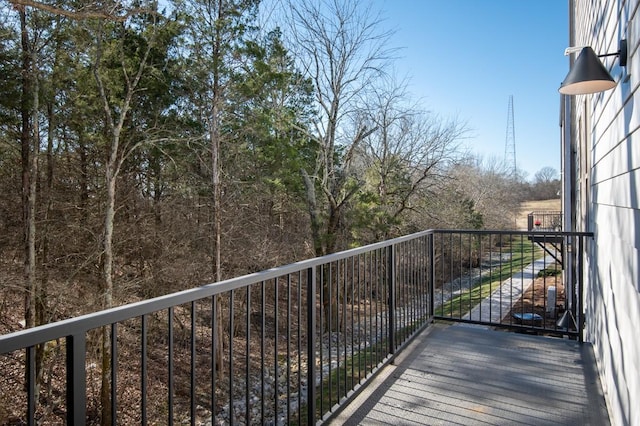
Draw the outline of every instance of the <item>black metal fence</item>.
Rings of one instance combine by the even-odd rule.
[[[557,232],[562,231],[562,211],[533,211],[527,215],[528,223],[528,231],[546,231]]]
[[[558,266],[526,232],[426,231],[409,236],[298,263],[27,330],[0,336],[0,364],[5,371],[0,377],[1,421],[25,424],[45,423],[94,424],[108,416],[113,424],[314,424],[330,417],[350,398],[357,393],[384,364],[435,318],[579,336],[581,328],[581,265]],[[591,234],[553,233],[549,237],[565,239],[562,251],[582,253],[583,240]],[[562,313],[575,323],[556,324]],[[555,287],[555,301],[549,298],[551,287]],[[542,283],[531,290],[527,281]]]
[[[439,231],[434,234],[435,283],[434,306],[435,318],[515,329],[531,333],[569,336],[582,340],[583,302],[582,294],[583,284],[582,264],[585,239],[591,237],[592,233],[501,231],[453,231]]]

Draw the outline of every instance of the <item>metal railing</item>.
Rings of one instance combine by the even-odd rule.
[[[555,232],[562,231],[562,211],[533,211],[527,215],[528,223],[528,231],[550,231]]]
[[[502,231],[452,231],[439,231],[434,234],[435,283],[434,310],[435,318],[507,328],[533,333],[570,336],[582,340],[583,305],[583,256],[585,239],[591,237],[593,233]]]
[[[562,291],[559,284],[568,273],[546,261],[544,252],[524,232],[426,231],[355,249],[63,321],[0,336],[0,363],[6,372],[0,378],[0,390],[5,407],[1,415],[29,425],[41,422],[76,424],[94,423],[107,414],[113,424],[148,423],[157,424],[314,424],[330,418],[370,380],[408,342],[435,318],[580,336],[582,314],[580,271]],[[537,273],[526,271],[530,262],[542,262],[543,309],[552,304],[546,294],[552,281],[557,288],[551,327],[519,313],[534,313],[535,301],[528,310],[524,278]],[[548,236],[567,240],[563,250],[582,252],[583,240],[591,234],[553,233]],[[500,287],[505,307],[481,303]],[[578,323],[561,327],[555,323],[562,307]],[[494,316],[483,316],[487,310]]]

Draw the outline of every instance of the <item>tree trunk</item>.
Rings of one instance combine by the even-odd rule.
[[[217,119],[217,109],[214,102],[213,117],[210,133],[211,141],[212,178],[213,214],[212,245],[213,271],[216,283],[222,281],[221,254],[221,199],[222,192],[220,178],[219,154],[220,144]],[[217,316],[216,320],[217,324],[213,331],[213,335],[215,351],[214,356],[219,379],[223,378],[223,333],[224,331],[222,317],[222,299],[218,296],[215,300],[216,305],[215,309]]]
[[[306,171],[307,170],[301,169],[301,174],[303,178],[303,182],[305,187],[306,200],[311,224],[311,232],[315,255],[319,257],[325,254],[323,247],[323,242],[321,236],[321,221],[319,212],[317,206],[317,201],[316,197],[315,184]]]
[[[107,197],[105,212],[104,228],[103,251],[103,286],[101,298],[101,304],[103,309],[107,309],[113,306],[113,235],[115,211],[116,177],[113,168],[112,160],[108,163],[106,173]],[[101,418],[101,424],[105,426],[111,424],[111,405],[112,403],[110,394],[111,386],[111,350],[110,345],[111,335],[111,331],[109,327],[104,327],[102,331],[102,337],[101,402],[102,409]],[[114,137],[114,144],[117,151],[118,142],[118,138]]]
[[[39,107],[39,87],[36,67],[37,61],[37,53],[29,39],[26,13],[23,7],[19,11],[21,30],[22,64],[21,118],[21,136],[22,180],[22,198],[24,241],[24,269],[25,289],[24,306],[25,324],[26,328],[34,327],[43,323],[44,311],[43,306],[44,300],[41,294],[41,287],[37,279],[36,232],[36,209],[39,147],[39,129],[37,116]],[[42,375],[43,345],[37,345],[36,350],[35,376],[36,380],[36,395],[38,395]]]
[[[35,297],[36,270],[35,259],[35,198],[37,162],[36,151],[38,144],[34,142],[35,133],[33,127],[36,120],[33,115],[35,98],[34,83],[33,56],[28,33],[25,9],[19,10],[21,26],[22,59],[21,128],[22,187],[22,197],[24,240],[25,309],[25,318],[26,328],[36,326]]]
[[[36,311],[36,320],[38,325],[47,323],[51,320],[47,316],[47,290],[49,275],[49,258],[50,250],[49,227],[49,219],[51,218],[52,202],[51,193],[53,189],[54,170],[53,147],[55,128],[53,106],[50,102],[47,106],[48,129],[47,136],[46,165],[46,176],[45,189],[42,194],[41,199],[41,203],[44,207],[44,216],[43,225],[40,230],[42,251],[40,264],[41,276],[37,284],[37,291],[35,303]],[[44,383],[42,379],[43,371],[42,365],[44,354],[44,345],[40,345],[36,351],[36,379],[39,384]],[[50,393],[51,388],[47,389]]]
[[[79,192],[79,203],[81,214],[82,225],[86,225],[88,220],[89,185],[89,166],[88,151],[83,130],[82,129],[78,131],[78,148],[80,177],[79,181],[80,185]]]
[[[222,99],[220,77],[222,36],[220,26],[216,24],[213,53],[213,85],[212,89],[213,95],[210,122],[210,128],[212,172],[213,220],[212,238],[213,242],[213,270],[216,282],[222,281],[221,254],[221,229],[222,225],[221,200],[222,195],[220,157],[220,139],[219,106]],[[218,296],[215,300],[218,318],[216,318],[217,326],[213,331],[216,351],[213,355],[217,366],[216,370],[221,381],[223,374],[223,354],[224,350],[223,341],[222,300]],[[218,12],[217,21],[221,22],[225,18],[223,14],[223,0],[218,0],[217,10]]]

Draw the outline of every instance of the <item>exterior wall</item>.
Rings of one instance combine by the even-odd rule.
[[[640,91],[640,52],[638,48],[640,37],[640,0],[568,0],[574,14],[572,34],[574,45],[591,45],[597,53],[617,52],[619,40],[627,38],[629,48],[629,57],[626,69],[620,67],[617,58],[611,57],[601,59],[619,84],[612,90],[592,95],[576,96],[573,102],[572,127],[573,143],[577,153],[574,164],[575,230],[593,231],[595,235],[588,248],[585,261],[587,269],[585,297],[585,339],[593,343],[612,425],[640,425],[640,290]]]

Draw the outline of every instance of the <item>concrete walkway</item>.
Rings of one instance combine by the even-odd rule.
[[[385,367],[352,403],[327,424],[338,425],[506,425],[584,425],[605,426],[609,423],[591,346],[570,340],[518,334],[472,327],[464,327],[436,324],[421,335],[397,357],[393,365]]]
[[[472,309],[469,313],[461,318],[465,320],[480,321],[487,323],[500,323],[503,318],[512,308],[512,304],[517,302],[525,291],[527,291],[537,276],[538,272],[542,270],[546,267],[553,264],[555,260],[551,255],[535,261],[503,282],[499,288]]]

